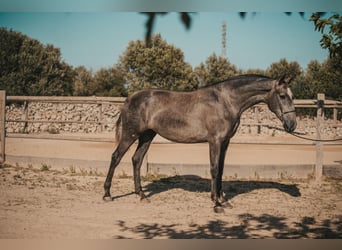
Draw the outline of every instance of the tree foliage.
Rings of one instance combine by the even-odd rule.
[[[216,82],[222,81],[228,78],[237,74],[238,72],[236,66],[229,62],[228,58],[218,56],[214,53],[215,54],[210,55],[206,61],[204,62],[206,63],[202,63],[197,67],[196,67],[194,71],[198,82],[199,87],[206,86],[212,84]]]
[[[125,81],[123,73],[121,71],[114,67],[109,67],[111,68],[103,68],[96,72],[96,73],[90,86],[90,95],[109,96],[127,96],[127,90],[125,86]]]
[[[317,62],[312,62],[308,65],[306,85],[310,80],[316,88],[312,91],[324,92],[328,98],[330,98],[342,100],[342,15],[336,13],[327,18],[323,18],[326,13],[317,12],[312,14],[310,19],[314,24],[316,30],[322,33],[322,38],[320,41],[321,48],[329,50],[329,58],[321,64]],[[309,97],[313,95],[312,93],[308,92]]]
[[[59,49],[49,45],[44,46],[38,41],[16,32],[4,28],[0,28],[0,88],[6,90],[9,95],[71,95],[72,93],[74,72],[72,68],[61,60],[61,54]]]
[[[184,55],[182,51],[172,45],[167,44],[167,42],[162,39],[160,35],[156,35],[151,38],[151,45],[149,48],[144,41],[139,40],[130,42],[124,53],[120,58],[119,66],[125,75],[128,86],[128,91],[131,92],[141,89],[148,88],[159,88],[175,90],[192,90],[195,83],[191,65],[184,61]]]
[[[266,70],[265,74],[273,78],[278,79],[284,76],[288,78],[294,79],[301,75],[303,71],[298,62],[292,61],[294,62],[288,62],[284,57],[277,62],[272,63],[268,69]]]
[[[152,43],[151,39],[152,37],[152,32],[157,15],[161,15],[162,16],[168,14],[168,12],[143,12],[142,14],[148,15],[147,16],[148,18],[145,25],[146,29],[145,42],[148,48],[149,47],[150,47]],[[186,28],[186,29],[190,29],[191,25],[191,17],[189,13],[185,12],[181,12],[179,13],[180,19],[181,21]]]
[[[340,71],[335,71],[330,58],[322,63],[320,63],[316,60],[312,60],[307,66],[306,71],[302,70],[300,66],[295,62],[288,63],[282,59],[278,62],[273,64],[267,69],[266,74],[272,77],[277,78],[283,75],[292,78],[291,87],[294,94],[295,98],[302,99],[313,99],[317,98],[317,93],[325,93],[327,99],[333,99],[340,100],[342,97],[342,75]]]
[[[332,59],[328,59],[322,63],[320,63],[316,60],[312,60],[307,66],[307,70],[303,70],[297,62],[289,62],[285,59],[282,59],[279,61],[271,64],[269,68],[266,70],[265,74],[273,78],[280,78],[284,76],[292,79],[291,86],[296,98],[303,99],[313,99],[317,98],[317,93],[325,93],[328,99],[342,99],[342,71],[336,71],[336,66]]]
[[[335,58],[329,58],[321,64],[321,68],[320,72],[322,76],[321,77],[322,80],[318,90],[317,88],[317,93],[325,93],[327,98],[327,99],[331,99],[342,100],[342,71],[338,69],[337,68],[337,67],[342,68],[342,65],[338,66],[336,63]]]
[[[142,40],[131,41],[121,56],[118,64],[112,67],[101,69],[94,73],[83,66],[78,67],[74,69],[61,60],[61,51],[51,45],[43,45],[38,41],[15,31],[0,28],[0,89],[5,89],[9,95],[77,95],[86,96],[90,95],[105,96],[127,96],[128,93],[145,88],[161,88],[175,90],[191,90],[217,82],[242,72],[226,58],[212,54],[207,59],[193,70],[191,66],[184,61],[184,54],[180,49],[167,43],[160,35],[150,36],[149,44]],[[316,29],[322,33],[321,45],[323,49],[329,49],[330,57],[322,63],[312,60],[304,71],[297,62],[289,62],[285,59],[281,59],[277,62],[272,63],[266,70],[252,69],[243,72],[250,73],[265,74],[274,78],[285,76],[293,79],[291,86],[296,98],[316,98],[318,92],[322,92],[326,94],[327,99],[342,99],[342,55],[341,51],[342,23],[340,15],[335,14],[328,18],[323,19],[322,13],[315,13],[311,17]],[[189,28],[191,24],[190,14],[180,13],[181,21]]]
[[[321,48],[329,50],[330,58],[337,59],[340,65],[342,62],[342,16],[338,14],[334,14],[328,18],[323,18],[325,13],[313,13],[310,19],[313,23],[314,21],[315,29],[322,33],[322,39],[320,40]]]
[[[85,96],[93,94],[92,90],[93,80],[92,72],[87,69],[83,66],[78,66],[80,67],[75,68],[75,74],[73,91],[73,95],[76,96]]]

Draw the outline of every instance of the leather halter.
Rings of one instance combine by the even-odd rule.
[[[283,115],[290,113],[295,112],[295,109],[294,109],[292,110],[291,110],[283,112]]]

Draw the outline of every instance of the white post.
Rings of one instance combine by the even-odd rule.
[[[5,116],[6,98],[6,92],[2,90],[0,92],[0,163],[4,163],[5,161]]]
[[[317,96],[317,135],[316,139],[319,140],[323,139],[322,138],[322,134],[324,126],[323,124],[324,122],[324,106],[325,94],[319,93]],[[323,143],[317,140],[316,145],[316,160],[315,173],[315,177],[316,181],[320,181],[322,177],[323,173]]]

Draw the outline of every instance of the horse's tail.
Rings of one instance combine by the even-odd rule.
[[[115,133],[116,141],[119,142],[121,138],[122,123],[121,114],[121,112],[117,120],[116,125],[116,129]]]

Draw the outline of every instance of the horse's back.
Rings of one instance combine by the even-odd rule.
[[[182,92],[174,91],[159,89],[145,89],[136,92],[127,98],[126,104],[135,110],[138,106],[147,108],[145,107],[149,106],[151,108],[156,109],[161,108],[166,106],[183,105],[190,102],[195,91],[189,92]]]

